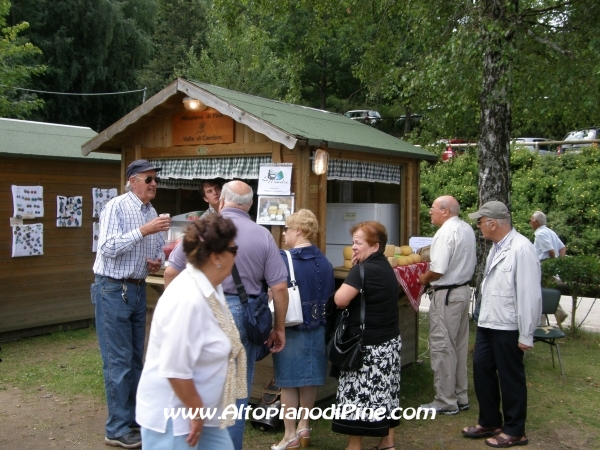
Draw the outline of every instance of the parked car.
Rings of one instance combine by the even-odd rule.
[[[553,154],[555,153],[550,145],[540,144],[546,141],[550,141],[552,140],[547,138],[525,137],[521,137],[514,139],[514,144],[518,146],[534,152],[537,150],[540,154],[546,154],[550,153]],[[535,143],[538,143],[537,148],[536,147]]]
[[[442,161],[448,161],[454,157],[459,156],[465,153],[467,147],[455,147],[447,146],[445,150],[442,153]],[[476,144],[476,142],[470,140],[459,138],[453,138],[449,139],[445,139],[437,142],[445,144]]]
[[[360,121],[364,123],[373,125],[382,120],[381,114],[377,111],[371,110],[353,110],[345,113],[344,115],[354,120]]]
[[[590,127],[581,130],[573,131],[569,132],[563,139],[563,141],[571,141],[593,139],[600,139],[600,127]],[[566,152],[579,152],[582,147],[591,145],[598,146],[598,143],[592,143],[588,144],[582,143],[577,144],[563,144],[558,147],[558,155],[563,154]]]

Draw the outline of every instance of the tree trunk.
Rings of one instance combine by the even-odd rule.
[[[491,200],[503,201],[510,209],[510,146],[511,116],[509,100],[510,82],[510,64],[511,36],[508,19],[512,5],[508,2],[489,0],[484,0],[481,20],[483,35],[484,54],[482,88],[480,99],[480,130],[478,167],[479,173],[479,206]],[[485,242],[478,232],[478,265],[476,271],[477,286],[482,282],[487,254],[491,245],[490,241]]]

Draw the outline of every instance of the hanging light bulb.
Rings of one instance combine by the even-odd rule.
[[[197,99],[190,97],[185,97],[183,100],[184,106],[187,110],[194,111],[201,111],[207,108],[207,105],[206,105],[201,101]]]

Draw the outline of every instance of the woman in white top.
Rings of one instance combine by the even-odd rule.
[[[235,243],[236,229],[231,221],[215,214],[193,222],[184,236],[183,246],[188,262],[186,269],[168,286],[158,303],[153,317],[146,359],[137,393],[136,420],[140,424],[143,446],[148,449],[188,450],[192,448],[207,450],[233,450],[233,445],[225,427],[233,423],[233,413],[220,418],[224,408],[247,396],[245,354],[238,332],[224,297],[221,283],[231,272],[237,250]]]

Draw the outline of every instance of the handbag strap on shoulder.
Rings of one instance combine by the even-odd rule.
[[[296,285],[296,281],[293,263],[290,252],[286,250],[284,250],[286,254],[288,262],[289,267],[290,281],[293,287],[297,286]]]
[[[363,329],[364,331],[365,321],[365,305],[364,282],[364,266],[361,264],[359,264],[359,268],[361,280],[361,306],[360,319],[361,333]],[[361,338],[362,340],[362,336],[361,334]]]
[[[243,304],[247,303],[248,299],[247,293],[242,283],[236,264],[234,263],[232,268],[232,272],[231,273],[242,304]]]

